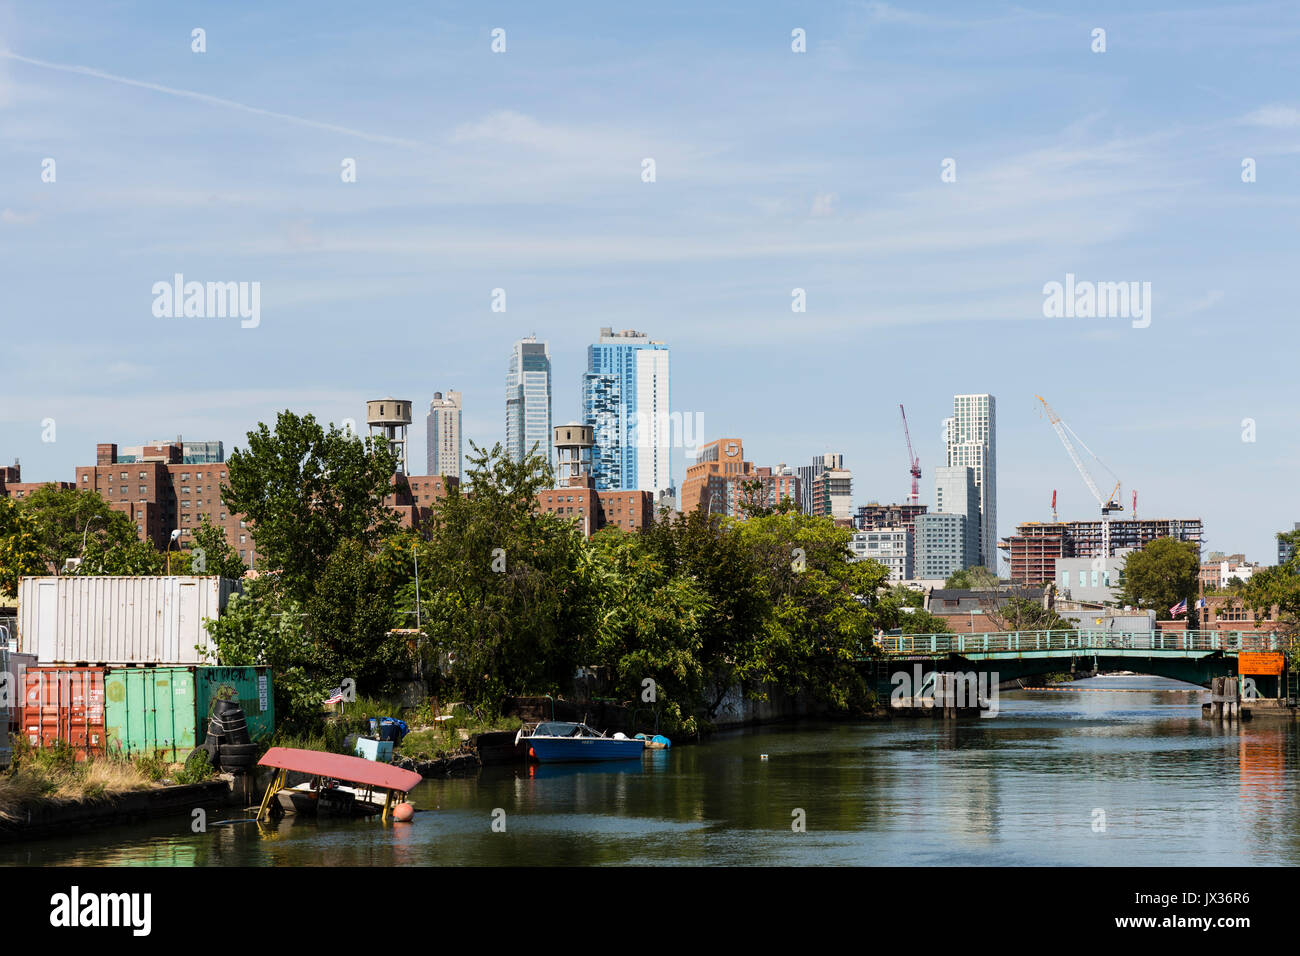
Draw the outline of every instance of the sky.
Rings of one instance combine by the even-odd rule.
[[[723,3],[589,4],[0,2],[0,461],[22,460],[23,480],[69,480],[102,441],[128,445],[177,436],[241,446],[246,432],[286,408],[328,421],[363,420],[365,399],[392,395],[413,401],[412,470],[424,471],[423,413],[435,390],[463,392],[465,437],[487,446],[504,439],[504,380],[512,342],[533,333],[550,345],[556,425],[577,417],[586,351],[602,326],[637,329],[671,345],[671,409],[702,423],[702,438],[739,437],[756,465],[800,465],[833,450],[854,473],[854,504],[904,500],[911,482],[898,404],[905,405],[928,504],[953,394],[990,392],[998,399],[998,533],[1050,516],[1053,489],[1062,518],[1092,518],[1099,510],[1034,396],[1041,395],[1121,480],[1126,511],[1136,489],[1139,516],[1204,518],[1206,548],[1274,562],[1276,533],[1300,521],[1295,251],[1300,188],[1300,9],[1295,3]],[[259,282],[260,319],[155,316],[155,282]],[[1150,283],[1149,324],[1121,316],[1046,316],[1044,287],[1086,281]],[[676,448],[673,471],[679,485],[689,456]],[[506,311],[492,311],[493,289],[505,289]]]

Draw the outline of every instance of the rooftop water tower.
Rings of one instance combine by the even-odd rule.
[[[560,486],[594,487],[594,480],[591,476],[592,451],[594,443],[594,427],[572,422],[553,428],[553,444],[555,449],[557,465],[557,480]]]
[[[383,438],[397,459],[397,471],[401,474],[409,474],[407,454],[407,431],[412,422],[411,401],[389,398],[367,401],[367,420],[370,435]]]

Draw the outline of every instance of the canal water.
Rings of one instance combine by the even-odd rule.
[[[1134,676],[1083,680],[1068,691],[1003,691],[996,718],[802,724],[715,736],[710,742],[648,754],[640,764],[487,769],[473,779],[426,781],[411,794],[420,811],[412,824],[286,819],[259,827],[238,810],[210,814],[206,833],[192,833],[189,817],[14,846],[0,845],[0,864],[77,865],[693,865],[1244,865],[1300,863],[1300,803],[1295,782],[1300,761],[1300,724],[1259,720],[1239,726],[1201,719],[1202,691],[1160,678]]]

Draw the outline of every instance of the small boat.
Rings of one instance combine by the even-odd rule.
[[[387,821],[395,804],[405,801],[405,794],[423,780],[420,774],[362,758],[318,751],[276,747],[267,751],[258,764],[278,770],[268,787],[259,810],[257,819],[277,811],[320,816],[362,816],[379,814]],[[310,775],[311,779],[294,787],[287,787],[287,775],[290,771]]]
[[[540,723],[528,735],[521,729],[516,737],[516,742],[525,741],[529,748],[529,756],[541,762],[583,762],[634,759],[642,757],[645,745],[644,739],[628,738],[621,733],[608,737],[583,723],[551,721]]]

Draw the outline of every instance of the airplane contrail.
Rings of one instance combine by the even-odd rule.
[[[418,149],[430,149],[429,144],[402,138],[373,133],[324,122],[277,112],[194,91],[171,87],[121,76],[84,66],[54,63],[24,56],[8,50],[0,50],[0,57],[51,70],[94,77],[180,97],[190,98],[212,105],[225,107],[318,129],[342,134],[380,143]]]

